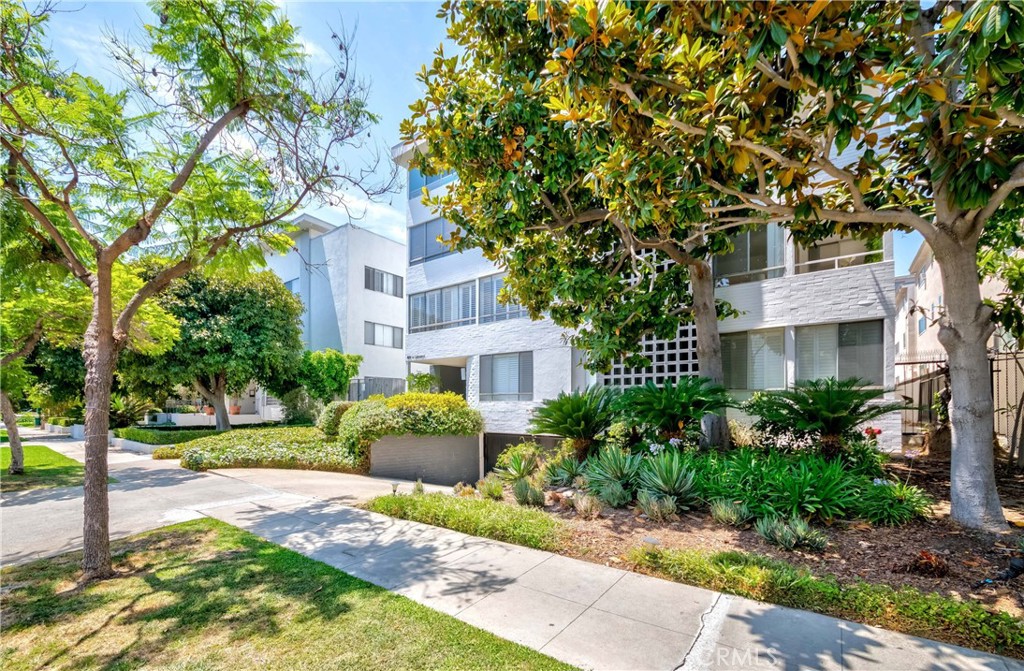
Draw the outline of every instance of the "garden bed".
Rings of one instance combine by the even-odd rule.
[[[267,429],[234,430],[195,440],[181,446],[181,466],[199,471],[222,468],[274,468],[316,470],[360,473],[365,471],[365,465],[354,457],[347,447],[338,442],[329,440],[315,427],[278,427]]]

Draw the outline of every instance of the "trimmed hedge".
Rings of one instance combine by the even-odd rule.
[[[440,394],[410,392],[386,398],[374,397],[357,403],[342,415],[338,428],[339,441],[361,459],[367,455],[370,445],[385,435],[452,436],[469,436],[479,434],[483,428],[483,421],[479,411],[469,407],[463,397],[450,391]]]
[[[629,558],[645,571],[679,582],[771,603],[861,622],[901,632],[1024,659],[1024,622],[1004,612],[991,612],[976,602],[963,602],[935,593],[922,592],[910,587],[895,589],[889,586],[864,582],[841,582],[833,576],[816,577],[806,570],[760,555],[731,551],[711,554],[700,550],[656,549],[634,549]]]
[[[223,432],[215,429],[172,430],[174,431],[149,429],[137,427],[113,429],[114,436],[120,438],[150,445],[172,445],[189,442],[197,439],[222,433]]]
[[[49,425],[57,426],[62,427],[69,427],[75,424],[81,422],[78,422],[72,418],[66,417],[53,417],[47,419],[46,422]]]
[[[316,426],[328,437],[336,437],[338,434],[339,423],[343,414],[357,403],[353,401],[335,401],[328,404],[321,413]]]
[[[493,500],[450,496],[440,493],[406,495],[388,495],[375,498],[366,505],[369,510],[393,517],[446,528],[468,534],[544,550],[557,550],[561,548],[567,533],[567,527],[554,517],[538,510],[514,506]]]
[[[186,446],[182,455],[181,466],[199,471],[220,468],[276,468],[318,470],[344,472],[365,472],[365,465],[342,444],[330,441],[315,427],[274,427],[276,428],[229,431],[193,441]]]

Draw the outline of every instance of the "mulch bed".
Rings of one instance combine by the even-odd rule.
[[[736,550],[770,556],[805,568],[817,575],[832,574],[843,581],[862,580],[896,587],[909,586],[962,599],[972,599],[993,610],[1003,610],[1017,617],[1024,617],[1024,575],[1010,583],[973,590],[971,585],[1002,572],[1014,554],[1021,531],[1001,535],[964,530],[949,520],[949,463],[921,460],[909,465],[901,461],[887,466],[893,476],[925,488],[937,501],[933,517],[896,528],[876,527],[860,522],[838,522],[826,530],[832,542],[823,554],[784,551],[764,541],[751,527],[737,529],[716,523],[706,511],[682,514],[676,523],[655,523],[631,510],[608,510],[597,520],[584,520],[554,504],[546,509],[564,520],[572,530],[572,541],[563,553],[592,562],[627,568],[626,552],[643,544],[648,537],[656,538],[662,548],[698,549],[709,552]],[[1024,527],[1024,475],[1001,471],[998,484],[1010,521]],[[941,576],[907,573],[906,566],[913,563],[925,573],[939,565]]]

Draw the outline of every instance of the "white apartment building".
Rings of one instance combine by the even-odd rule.
[[[293,233],[294,248],[285,255],[267,254],[267,264],[302,301],[306,309],[303,315],[303,341],[308,350],[334,349],[363,357],[358,378],[351,382],[350,398],[362,398],[375,393],[393,394],[404,390],[407,367],[404,347],[406,327],[405,289],[406,245],[350,223],[335,225],[309,215],[302,215],[293,222],[299,229]]]
[[[859,377],[884,388],[894,387],[895,280],[891,233],[872,245],[848,238],[833,238],[808,248],[796,246],[781,227],[773,225],[738,235],[733,252],[716,259],[717,295],[741,312],[739,317],[720,322],[727,387],[741,400],[757,390],[782,389],[801,379]],[[501,286],[501,271],[475,250],[454,254],[436,241],[438,234],[446,238],[451,226],[422,204],[421,189],[442,190],[455,176],[425,177],[415,170],[409,170],[409,334],[406,347],[409,361],[433,365],[446,389],[459,391],[484,414],[487,433],[524,434],[533,408],[559,392],[582,388],[595,379],[583,370],[581,353],[566,345],[563,330],[547,320],[529,321],[517,307],[498,305],[494,297]],[[646,337],[641,346],[652,364],[643,370],[618,364],[596,379],[605,384],[624,387],[698,374],[693,325],[682,325],[675,341]],[[888,449],[900,446],[900,418],[898,412],[874,424],[884,430],[881,439]],[[413,150],[401,144],[393,149],[394,160],[406,168]]]

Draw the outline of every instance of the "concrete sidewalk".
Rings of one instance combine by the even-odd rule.
[[[773,606],[526,548],[501,543],[292,494],[285,494],[255,501],[196,507],[196,511],[232,524],[486,630],[580,667],[599,669],[783,669],[787,671],[802,669],[895,669],[1024,671],[1022,662],[798,610]]]

